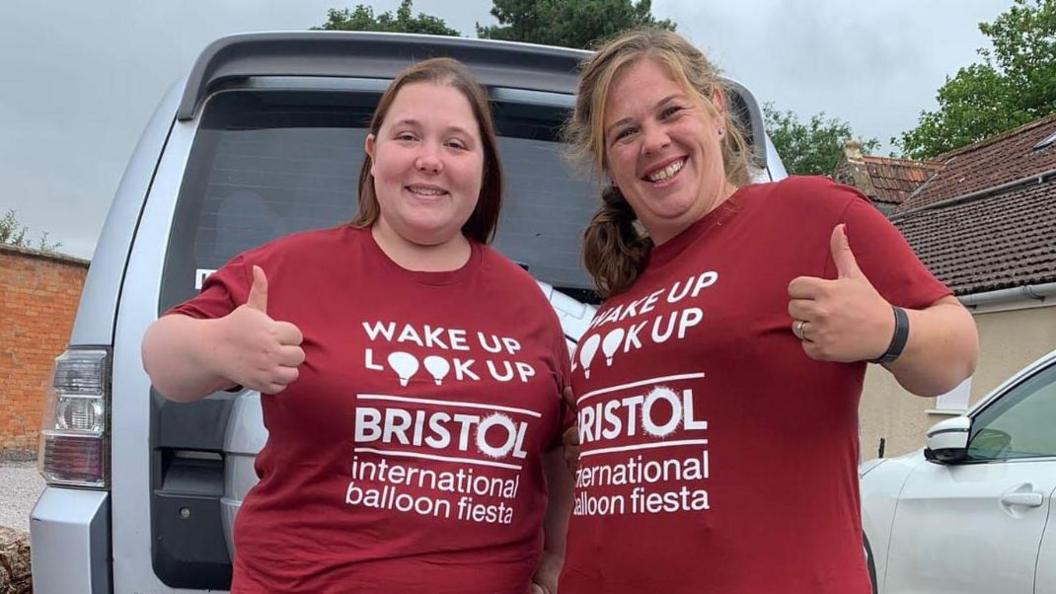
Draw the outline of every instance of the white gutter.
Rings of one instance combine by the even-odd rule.
[[[1043,303],[1049,298],[1056,296],[1056,282],[1022,286],[962,296],[958,298],[965,307],[974,308],[981,306],[1004,304],[1017,301],[1036,300]]]

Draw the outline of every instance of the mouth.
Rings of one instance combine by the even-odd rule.
[[[661,183],[669,181],[676,176],[682,169],[687,161],[687,157],[681,157],[655,168],[648,172],[641,179],[653,183]]]
[[[449,194],[446,190],[440,187],[426,184],[414,184],[405,186],[405,189],[411,193],[423,197],[435,197]]]

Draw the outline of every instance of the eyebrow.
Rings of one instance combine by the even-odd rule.
[[[419,128],[423,126],[420,121],[412,118],[405,118],[395,122],[392,127],[397,127],[405,125]],[[467,130],[459,126],[449,126],[444,129],[444,133],[456,132],[467,136],[473,139],[473,135]]]
[[[684,97],[684,93],[674,93],[658,101],[653,108],[654,110],[660,108],[677,99]],[[607,137],[611,135],[615,129],[625,124],[632,122],[634,118],[629,117],[616,121],[607,128],[605,133]]]

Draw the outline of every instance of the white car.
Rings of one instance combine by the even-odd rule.
[[[875,592],[886,594],[920,593],[935,594],[1056,594],[1056,518],[1053,513],[1056,484],[1056,350],[1016,373],[964,415],[939,422],[928,431],[926,448],[900,457],[866,462],[860,468],[862,509],[867,554]]]

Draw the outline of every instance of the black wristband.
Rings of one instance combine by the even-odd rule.
[[[869,362],[874,363],[887,364],[895,361],[901,354],[908,340],[909,332],[909,321],[906,312],[901,308],[896,306],[892,306],[895,323],[893,335],[890,343],[885,352],[878,358]]]

